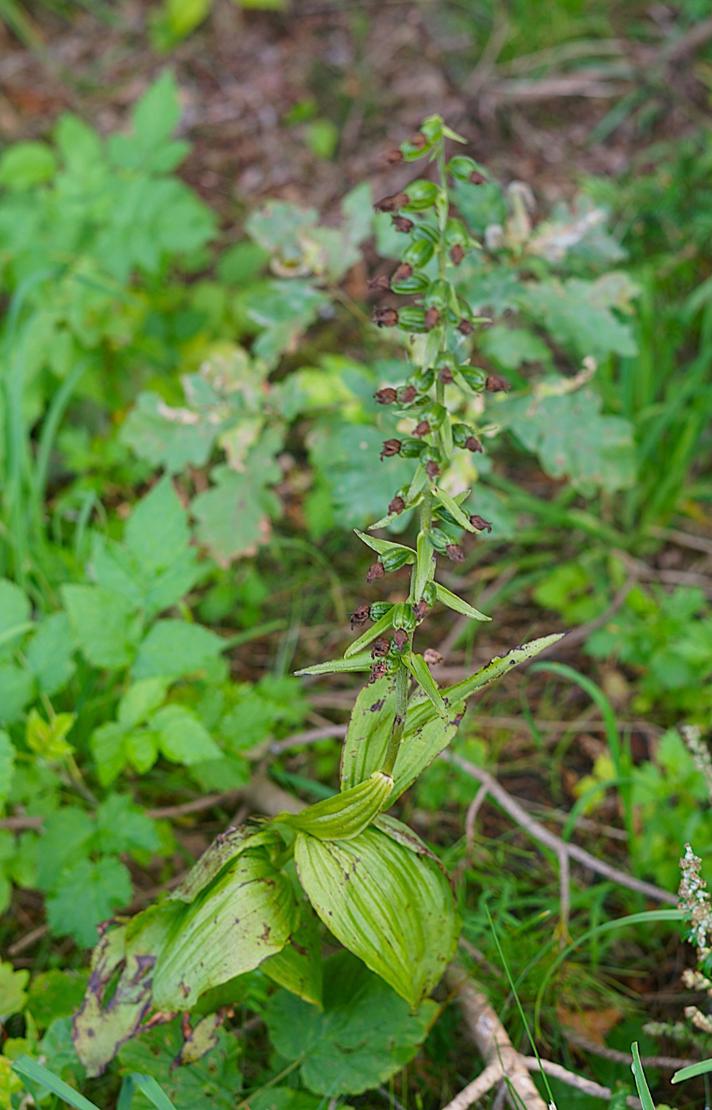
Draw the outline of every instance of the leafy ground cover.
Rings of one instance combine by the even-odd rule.
[[[0,937],[0,1106],[83,1098],[100,1107],[244,1105],[256,1110],[334,1106],[446,1107],[477,1074],[488,1046],[472,1047],[453,975],[417,1010],[307,916],[297,934],[306,953],[326,945],[322,982],[268,960],[125,1043],[103,1075],[89,1076],[72,1043],[72,1021],[88,988],[90,955],[108,919],[140,912],[177,884],[216,835],[250,815],[329,798],[339,781],[339,746],[358,687],[348,672],[297,679],[292,672],[341,655],[350,643],[349,616],[365,604],[400,601],[402,575],[363,585],[371,557],[348,538],[390,507],[379,534],[404,545],[416,534],[408,499],[415,459],[378,453],[411,428],[377,393],[402,388],[404,362],[433,302],[411,312],[408,330],[376,327],[393,294],[432,293],[438,270],[426,233],[408,243],[374,202],[412,180],[410,165],[364,169],[385,129],[376,93],[361,91],[381,62],[374,38],[394,29],[392,12],[306,18],[228,13],[219,4],[192,37],[170,4],[130,33],[151,82],[94,126],[103,93],[48,71],[36,92],[49,98],[28,123],[16,90],[9,99],[15,138],[0,152],[0,261],[3,449],[0,608]],[[455,428],[476,425],[481,447],[460,453],[441,528],[443,548],[461,543],[458,494],[474,487],[468,510],[483,522],[441,581],[466,600],[429,621],[429,662],[440,687],[456,683],[513,644],[569,629],[555,653],[477,697],[444,758],[434,762],[395,809],[453,874],[463,932],[458,957],[480,1002],[491,1004],[520,1058],[537,1054],[600,1086],[594,1093],[533,1070],[533,1081],[555,1106],[647,1105],[700,1106],[705,1076],[670,1085],[672,1072],[711,1055],[709,942],[693,913],[706,906],[694,857],[686,858],[682,907],[691,917],[691,947],[674,902],[686,842],[711,874],[710,670],[709,219],[704,191],[710,138],[695,116],[705,69],[687,83],[661,59],[645,97],[618,89],[595,120],[581,177],[530,153],[517,166],[505,133],[453,185],[458,217],[447,230],[455,294],[474,317],[492,318],[455,374],[468,393]],[[309,50],[294,61],[305,87],[274,131],[299,152],[301,181],[290,197],[273,142],[247,147],[241,169],[273,167],[257,187],[220,195],[230,160],[210,171],[220,115],[188,128],[202,50],[235,15],[247,38],[241,49],[285,50],[285,27],[308,43],[326,18],[330,43],[346,33],[360,87],[346,94],[344,68]],[[387,130],[401,139],[454,83],[454,126],[476,93],[463,71],[498,28],[486,4],[469,15],[453,4],[423,20],[440,85],[410,101],[413,73],[399,65]],[[477,72],[512,127],[521,127],[512,84],[518,65],[533,88],[555,63],[532,52],[587,44],[575,80],[618,29],[606,4],[582,15],[563,3],[544,43],[520,42],[528,14],[516,11],[497,69]],[[42,13],[39,21],[85,55],[96,17]],[[123,17],[105,24],[119,72],[129,54]],[[625,26],[641,51],[660,50],[654,22]],[[674,13],[676,42],[703,25],[690,4]],[[590,172],[611,167],[597,142],[607,134],[620,155],[615,182]],[[15,79],[41,65],[42,53],[14,46]],[[323,107],[333,84],[345,98],[333,119]],[[177,78],[154,51],[172,46]],[[470,620],[472,606],[497,615],[493,624]],[[414,45],[407,26],[400,40],[406,58]],[[496,1085],[480,1104],[502,1105]],[[634,1041],[643,1063],[629,1070]]]

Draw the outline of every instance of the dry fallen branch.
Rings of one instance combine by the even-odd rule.
[[[659,902],[676,905],[677,900],[675,895],[652,884],[638,879],[599,859],[575,844],[562,840],[531,816],[505,789],[491,773],[450,752],[442,752],[440,758],[458,767],[481,784],[486,786],[488,794],[533,838],[553,850],[561,862],[563,856],[575,860],[590,870],[618,884]]]
[[[504,1027],[484,994],[469,977],[462,967],[453,963],[446,973],[446,981],[451,990],[457,995],[467,1030],[485,1063],[485,1068],[480,1075],[449,1102],[443,1110],[465,1110],[481,1098],[503,1079],[507,1080],[523,1105],[529,1110],[547,1110],[547,1106],[534,1084],[524,1059],[514,1048]]]

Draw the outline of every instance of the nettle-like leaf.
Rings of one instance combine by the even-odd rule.
[[[331,957],[324,963],[324,1005],[322,1011],[285,992],[277,992],[268,1003],[266,1019],[272,1043],[284,1060],[299,1062],[300,1079],[308,1089],[329,1098],[347,1094],[359,1094],[384,1083],[411,1059],[425,1038],[439,1011],[435,1003],[427,999],[414,1014],[405,1002],[379,978],[369,972],[353,956],[342,952]],[[255,1107],[292,1109],[292,1102],[260,1102],[256,1095]]]
[[[369,827],[350,840],[324,841],[300,832],[295,840],[295,861],[302,886],[320,918],[338,940],[392,986],[412,1006],[418,1005],[439,980],[455,948],[460,926],[449,881],[434,861],[418,855],[377,829]]]
[[[552,393],[543,388],[532,396],[508,399],[496,406],[497,419],[510,429],[527,449],[538,455],[542,468],[553,478],[566,477],[584,493],[592,494],[597,488],[612,492],[630,487],[635,479],[636,465],[632,426],[625,418],[601,414],[601,398],[590,388],[582,388],[575,392]],[[549,383],[554,386],[563,380],[550,379]]]
[[[113,669],[122,668],[129,664],[135,651],[141,629],[141,620],[135,609],[122,595],[99,586],[68,584],[61,587],[61,596],[76,641],[87,661],[95,666]]]
[[[534,323],[548,331],[555,341],[579,357],[604,358],[612,353],[633,358],[637,349],[631,326],[619,319],[614,310],[630,311],[630,301],[637,293],[637,288],[625,274],[607,274],[593,282],[575,278],[566,280],[550,279],[521,287],[519,301],[522,310]]]
[[[137,1074],[153,1077],[176,1106],[200,1108],[210,1106],[211,1110],[234,1110],[241,1085],[241,1076],[238,1064],[239,1044],[233,1034],[221,1029],[214,1029],[211,1043],[201,1058],[184,1064],[186,1044],[180,1019],[177,1019],[145,1032],[121,1047],[118,1058],[119,1072],[126,1076]],[[137,1097],[131,1100],[138,1108],[139,1102]],[[178,1061],[184,1066],[175,1066]]]
[[[197,522],[197,536],[219,564],[226,565],[239,556],[254,554],[257,548],[268,541],[271,531],[270,521],[280,513],[281,503],[271,487],[281,478],[281,471],[274,458],[279,446],[274,436],[250,453],[244,471],[236,471],[227,466],[215,467],[211,473],[212,487],[196,497],[191,507]]]

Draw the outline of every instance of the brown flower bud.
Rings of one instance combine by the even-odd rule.
[[[410,201],[406,192],[400,192],[395,194],[387,196],[378,201],[374,206],[377,212],[396,212]]]
[[[388,512],[399,514],[405,509],[405,501],[401,496],[397,495],[388,503]]]
[[[410,404],[417,398],[418,392],[415,386],[411,385],[407,385],[399,390],[398,395],[398,399],[401,404]]]
[[[492,524],[483,517],[478,514],[472,514],[469,519],[472,526],[481,531],[487,531],[488,533],[492,531]]]
[[[397,390],[391,387],[383,387],[376,391],[374,395],[375,400],[380,404],[386,405],[394,403],[397,399]]]
[[[398,215],[392,216],[392,223],[395,229],[399,232],[407,234],[413,229],[414,225],[413,221],[405,217]]]
[[[402,262],[393,273],[391,279],[394,282],[406,280],[412,276],[413,268],[409,263]]]
[[[427,138],[422,132],[418,131],[411,136],[409,143],[417,149],[423,149],[427,143]]]
[[[485,382],[485,387],[487,391],[494,392],[504,392],[510,390],[510,382],[502,376],[498,375],[487,375]]]
[[[370,684],[375,683],[380,678],[386,675],[388,671],[388,666],[386,662],[382,660],[380,660],[374,664],[371,670],[368,682]]]
[[[446,553],[449,559],[458,563],[463,562],[465,557],[464,552],[461,546],[453,543],[448,545],[446,548]]]
[[[357,626],[365,623],[370,619],[369,606],[362,603],[350,616],[350,623],[352,630]]]
[[[380,455],[381,461],[385,458],[394,456],[400,454],[402,444],[400,440],[393,438],[385,441],[383,443]]]
[[[391,306],[374,309],[373,318],[373,322],[380,327],[392,327],[397,326],[399,318],[397,310]]]
[[[441,664],[444,658],[442,654],[438,650],[431,648],[427,648],[423,654],[423,658],[426,663],[431,666],[435,666]]]
[[[431,428],[430,423],[426,420],[422,420],[418,422],[413,430],[413,435],[417,437],[423,437],[427,435],[431,432]]]
[[[408,642],[408,633],[403,629],[396,629],[393,634],[393,641],[396,647],[401,650],[405,647]]]
[[[429,607],[425,601],[422,599],[416,603],[413,608],[413,615],[416,621],[422,621],[428,611]]]
[[[447,384],[452,383],[454,379],[452,371],[449,367],[443,367],[439,372],[439,379],[442,383]]]
[[[432,306],[426,309],[424,317],[424,326],[429,330],[435,327],[439,324],[441,317],[440,311],[436,307]]]
[[[379,275],[368,280],[367,285],[368,289],[372,291],[388,291],[390,288],[390,283],[388,277],[385,275]]]
[[[440,472],[440,468],[438,464],[433,460],[429,460],[426,464],[425,469],[427,474],[429,478],[433,480],[439,476]]]
[[[395,165],[401,163],[404,157],[402,151],[398,148],[394,148],[386,153],[386,161],[388,164]]]
[[[481,185],[485,183],[487,179],[483,174],[478,171],[474,171],[469,175],[469,180],[472,184],[477,185]]]
[[[450,259],[454,265],[459,266],[463,260],[465,253],[463,248],[458,242],[452,246],[450,253]]]
[[[475,453],[483,453],[483,447],[481,441],[475,436],[471,435],[466,438],[464,446],[468,450]]]
[[[375,561],[369,568],[366,577],[367,583],[370,583],[385,576],[385,571],[380,561]]]
[[[457,326],[457,330],[462,334],[467,336],[473,333],[474,328],[471,322],[465,318],[462,318]]]
[[[389,647],[389,643],[387,639],[382,636],[374,641],[371,650],[371,656],[374,658],[382,658],[388,653]]]

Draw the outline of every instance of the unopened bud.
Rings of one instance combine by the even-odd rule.
[[[386,155],[386,163],[393,165],[398,164],[402,162],[404,157],[402,151],[398,148],[392,148]]]
[[[417,149],[423,149],[426,145],[428,140],[422,132],[418,131],[412,136],[409,141],[411,145]]]
[[[388,512],[391,513],[400,514],[405,508],[405,501],[402,496],[397,495],[388,503]]]
[[[452,371],[449,367],[443,367],[439,372],[438,376],[440,381],[445,384],[449,384],[453,382],[454,379]]]
[[[411,385],[407,385],[398,391],[398,399],[401,404],[410,404],[417,398],[418,392],[415,386]]]
[[[487,375],[485,382],[485,389],[491,392],[504,392],[510,390],[510,382],[505,378],[499,375]]]
[[[359,625],[366,623],[370,618],[370,608],[368,605],[362,604],[350,615],[350,624],[352,629]]]
[[[377,212],[396,212],[403,207],[409,202],[409,196],[404,192],[400,192],[395,194],[387,196],[378,201],[374,206]]]
[[[442,654],[438,650],[431,648],[427,648],[423,654],[423,658],[426,663],[431,666],[435,666],[441,664],[444,658]]]
[[[492,531],[492,524],[483,517],[478,514],[473,514],[469,517],[471,525],[480,531],[487,531],[488,533]]]
[[[413,615],[416,621],[420,622],[424,619],[429,607],[425,600],[422,599],[413,606]]]
[[[487,179],[483,174],[478,171],[474,171],[469,175],[469,180],[472,184],[477,185],[481,185],[485,183]]]
[[[413,267],[408,263],[402,262],[393,273],[391,277],[391,281],[394,282],[404,281],[411,277],[413,273]]]
[[[413,430],[413,435],[417,437],[422,437],[428,435],[431,431],[431,424],[426,420],[420,420]]]
[[[461,546],[453,543],[448,545],[446,548],[446,553],[449,559],[454,562],[460,563],[464,561],[465,555]]]
[[[463,247],[457,243],[452,246],[450,253],[450,259],[454,265],[459,266],[463,260],[465,253]]]
[[[390,288],[390,281],[386,275],[379,275],[368,280],[367,285],[368,289],[372,291],[388,291]]]
[[[383,387],[375,392],[374,397],[379,404],[386,405],[394,403],[397,399],[397,390],[391,387]]]
[[[465,439],[464,447],[468,450],[474,453],[483,453],[483,447],[481,441],[475,435],[470,435]]]
[[[424,322],[426,329],[431,330],[439,324],[441,317],[440,311],[436,307],[432,306],[425,311]]]
[[[368,569],[366,577],[367,583],[370,583],[385,576],[385,572],[383,566],[379,561],[375,561]]]
[[[380,327],[392,327],[397,326],[399,320],[398,311],[394,308],[389,306],[375,309],[373,316],[373,322]]]
[[[471,322],[465,318],[462,318],[457,326],[457,330],[462,334],[467,336],[473,333],[474,328]]]
[[[399,628],[394,631],[393,636],[393,642],[399,651],[403,649],[408,644],[409,640],[408,634],[405,629]]]
[[[385,657],[389,649],[389,641],[385,638],[381,637],[376,639],[371,648],[371,656],[374,658],[380,658]]]
[[[402,444],[400,440],[393,438],[385,441],[383,443],[380,455],[381,460],[387,457],[391,457],[400,454]]]
[[[433,460],[429,460],[425,465],[425,469],[428,477],[432,480],[436,479],[440,473],[440,468],[438,464]]]
[[[399,232],[407,234],[414,228],[414,222],[406,217],[396,215],[392,217],[392,223],[395,229]]]

